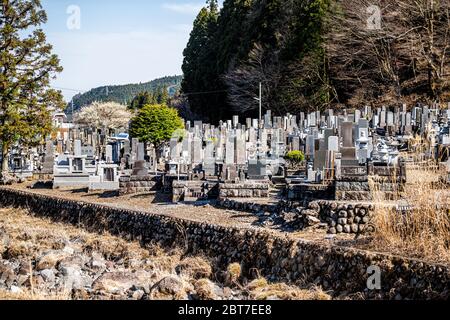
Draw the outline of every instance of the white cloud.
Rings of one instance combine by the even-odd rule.
[[[183,14],[196,15],[198,14],[200,10],[204,7],[204,4],[188,3],[183,4],[173,3],[164,3],[162,6],[164,9]]]

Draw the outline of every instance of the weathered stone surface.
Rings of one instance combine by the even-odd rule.
[[[81,270],[79,266],[65,266],[59,269],[62,276],[61,281],[61,287],[65,290],[70,291],[74,289],[82,289],[84,286],[84,284]]]
[[[36,269],[39,271],[47,269],[51,269],[55,268],[58,263],[69,255],[69,254],[63,251],[50,251],[45,254],[39,258],[36,265]]]
[[[160,293],[170,295],[174,295],[182,292],[184,288],[183,286],[183,282],[180,278],[173,276],[169,276],[164,278],[153,286],[152,291],[157,291]]]
[[[40,274],[45,282],[54,283],[56,278],[55,274],[55,270],[53,269],[45,269],[41,271]]]
[[[107,272],[100,276],[93,284],[93,289],[113,294],[122,293],[130,289],[134,286],[139,286],[144,287],[150,285],[151,278],[150,274],[144,271],[134,273],[128,272]]]

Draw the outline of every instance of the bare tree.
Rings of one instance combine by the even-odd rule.
[[[325,47],[328,53],[330,62],[330,75],[338,93],[350,103],[356,104],[383,99],[392,102],[398,102],[411,93],[427,94],[429,100],[442,100],[445,90],[449,85],[449,54],[449,0],[437,0],[340,0],[332,7],[335,14],[330,14],[328,23],[329,31],[326,38]]]
[[[277,113],[283,113],[282,107],[276,104],[274,97],[279,87],[281,76],[281,67],[278,61],[278,52],[267,50],[261,45],[258,42],[250,52],[248,60],[235,69],[227,73],[224,80],[229,89],[228,98],[230,103],[236,111],[243,112],[247,112],[258,108],[258,101],[255,100],[259,93],[259,83],[262,83],[263,100],[263,109],[270,109]]]
[[[447,91],[450,87],[450,1],[446,0],[419,0],[409,1],[403,0],[397,2],[402,19],[401,20],[407,30],[412,30],[408,35],[408,42],[410,43],[411,57],[416,62],[415,65],[418,74],[417,79],[418,82],[426,80],[428,90],[431,98],[441,103],[446,98],[450,98]],[[446,97],[442,96],[447,93]]]

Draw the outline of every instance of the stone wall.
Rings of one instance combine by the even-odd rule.
[[[240,211],[252,213],[257,214],[263,212],[275,213],[280,211],[278,204],[265,204],[254,202],[245,201],[241,201],[230,199],[219,199],[215,204],[216,207],[224,209]]]
[[[336,180],[335,185],[335,199],[342,201],[367,201],[372,199],[372,196],[367,176],[365,177],[348,177]]]
[[[265,198],[269,197],[269,183],[246,182],[244,183],[221,183],[219,187],[219,196],[221,199],[230,198]]]
[[[155,242],[165,246],[181,246],[189,253],[205,255],[214,259],[219,267],[224,268],[230,263],[237,262],[241,263],[245,274],[250,278],[258,273],[272,281],[294,281],[302,279],[321,286],[326,290],[333,290],[335,295],[361,292],[367,298],[403,299],[408,298],[422,299],[427,298],[449,298],[450,266],[434,265],[415,260],[343,247],[323,245],[311,242],[276,236],[263,230],[229,228],[158,215],[81,202],[77,202],[0,187],[0,205],[27,209],[37,216],[47,217],[59,222],[69,223],[94,232],[102,232],[106,231],[129,240],[138,240],[143,244]],[[378,266],[381,271],[381,281],[382,289],[371,291],[367,289],[368,271],[369,266]]]
[[[187,201],[196,201],[201,200],[214,199],[218,197],[218,182],[200,181],[172,181],[172,202]]]
[[[149,175],[150,176],[124,176],[120,177],[119,182],[119,191],[120,195],[134,194],[143,193],[147,193],[152,191],[156,191],[160,186],[161,182],[161,178],[157,176],[153,176]]]
[[[370,223],[375,209],[373,205],[361,204],[343,204],[332,201],[318,201],[309,205],[319,211],[320,220],[327,223],[328,227],[328,233],[333,234],[348,233],[359,234],[374,231]]]
[[[326,199],[330,200],[334,199],[335,193],[335,189],[333,185],[309,184],[289,184],[287,187],[288,200],[295,201],[299,201],[307,203],[315,199],[321,199],[325,200]]]

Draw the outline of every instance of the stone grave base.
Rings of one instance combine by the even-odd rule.
[[[110,181],[99,182],[95,181],[91,181],[89,185],[89,191],[115,191],[120,189],[120,183],[117,181],[118,182]]]
[[[302,183],[300,184],[291,184],[287,186],[288,192],[288,200],[293,201],[300,201],[307,202],[319,199],[322,200],[330,200],[334,199],[335,193],[335,189],[333,185],[323,184],[314,184]]]
[[[53,182],[53,189],[68,188],[89,188],[90,180],[90,174],[86,173],[75,174],[54,175]]]
[[[221,183],[219,187],[219,196],[221,199],[232,198],[268,198],[270,193],[270,189],[269,182],[253,182],[249,181],[244,183]]]
[[[218,195],[218,181],[172,181],[172,202],[189,201],[195,201],[213,199],[217,199]]]
[[[124,176],[120,177],[119,182],[119,194],[124,195],[142,193],[146,193],[158,190],[161,181],[161,177],[157,176],[150,175],[146,176]]]

